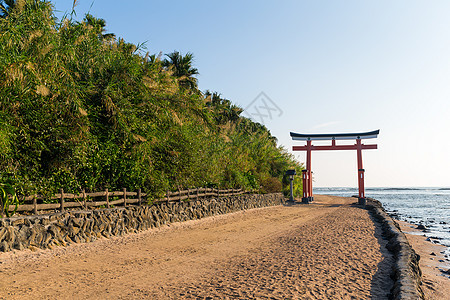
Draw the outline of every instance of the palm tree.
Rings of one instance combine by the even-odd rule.
[[[87,25],[92,26],[94,30],[98,35],[100,40],[111,40],[115,38],[115,34],[111,33],[103,33],[105,32],[106,22],[104,19],[98,18],[95,17],[90,14],[86,14],[84,21],[85,21]]]
[[[179,82],[182,87],[188,88],[193,90],[197,88],[197,78],[192,76],[199,74],[197,69],[192,67],[194,55],[188,52],[185,56],[181,55],[178,51],[173,51],[175,52],[165,55],[169,58],[163,60],[163,66],[174,71],[173,75],[179,79]]]
[[[243,111],[243,109],[235,105],[229,100],[221,97],[221,94],[215,92],[211,93],[208,89],[205,93],[205,105],[210,108],[214,112],[215,118],[218,124],[224,124],[228,122],[236,122],[240,119],[240,115]]]

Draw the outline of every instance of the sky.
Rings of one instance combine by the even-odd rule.
[[[363,151],[366,187],[450,187],[450,48],[450,1],[382,1],[336,0],[222,1],[193,0],[189,1],[130,1],[125,3],[102,0],[79,0],[75,9],[77,20],[81,20],[86,12],[106,20],[107,30],[128,42],[139,44],[144,43],[149,53],[193,52],[195,58],[194,65],[199,71],[199,89],[215,91],[245,109],[245,115],[263,123],[286,149],[295,155],[300,162],[306,162],[305,152],[292,152],[292,145],[304,145],[302,141],[292,141],[288,133],[329,133],[362,132],[381,129],[377,139],[363,140],[363,144],[377,144],[379,149]],[[315,187],[357,187],[356,151],[312,152],[312,168]],[[71,12],[72,1],[52,1],[59,17]],[[353,144],[355,141],[343,141],[337,144]]]

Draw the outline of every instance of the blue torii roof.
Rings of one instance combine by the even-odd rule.
[[[326,134],[302,134],[298,133],[290,132],[290,136],[291,136],[293,140],[300,140],[304,141],[313,140],[345,140],[364,139],[377,138],[378,135],[380,130],[376,130],[374,131],[359,133],[348,133]]]

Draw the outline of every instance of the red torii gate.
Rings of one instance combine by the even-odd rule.
[[[302,171],[303,183],[303,192],[302,203],[308,203],[313,200],[312,185],[311,158],[311,151],[324,150],[357,150],[358,178],[358,183],[359,195],[358,193],[359,204],[365,205],[364,178],[364,172],[362,160],[362,150],[371,149],[377,149],[377,144],[365,145],[361,143],[361,139],[378,138],[379,130],[374,131],[361,133],[350,133],[328,134],[300,134],[291,132],[290,135],[293,140],[307,141],[306,146],[293,146],[293,151],[307,151],[306,162],[306,169]],[[329,145],[316,146],[312,145],[312,140],[331,140],[333,144]],[[336,140],[352,140],[356,139],[356,144],[352,145],[336,145]]]

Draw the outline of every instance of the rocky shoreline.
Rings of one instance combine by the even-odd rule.
[[[387,247],[390,252],[394,254],[395,260],[391,276],[394,280],[394,285],[391,291],[391,299],[426,299],[422,290],[421,278],[422,274],[419,265],[420,256],[416,253],[409,243],[405,235],[401,230],[399,225],[387,214],[380,202],[374,199],[369,199],[367,202],[367,206],[376,220],[382,224],[383,234],[388,241]]]

